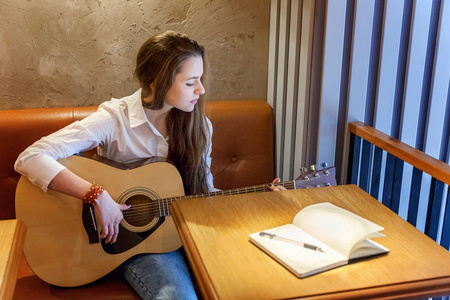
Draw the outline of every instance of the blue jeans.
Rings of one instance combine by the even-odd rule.
[[[168,253],[144,254],[138,255],[129,259],[116,269],[122,275],[143,299],[197,299],[196,295],[184,257],[181,249]]]

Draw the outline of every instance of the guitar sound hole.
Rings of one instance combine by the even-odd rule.
[[[158,216],[158,211],[156,206],[151,198],[145,195],[134,195],[129,198],[125,203],[132,206],[128,210],[124,211],[124,218],[126,222],[133,226],[138,227],[142,227],[147,225],[154,220],[154,218]]]

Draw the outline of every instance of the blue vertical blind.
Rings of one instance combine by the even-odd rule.
[[[326,162],[337,167],[339,183],[345,183],[349,146],[348,122],[361,121],[442,161],[449,163],[450,101],[450,0],[358,0],[271,0],[268,102],[273,106],[276,122],[276,134],[277,175],[288,181],[298,176],[300,167]],[[384,193],[385,184],[372,184],[396,179],[402,181],[402,188],[394,191],[399,199],[397,209],[400,216],[414,224],[420,230],[424,231],[426,215],[432,210],[428,206],[429,194],[437,188],[430,177],[405,163],[399,172],[391,174],[389,166],[396,163],[390,155],[363,144],[360,159],[371,162],[375,154],[382,163],[376,166],[370,163],[368,172],[359,176],[359,185],[381,201],[389,193]],[[448,185],[439,184],[437,191],[441,198],[448,199]],[[442,216],[436,216],[437,243],[443,220]],[[420,190],[412,190],[412,182],[420,182]],[[445,211],[446,201],[439,201],[440,211]],[[410,205],[416,205],[412,211]]]

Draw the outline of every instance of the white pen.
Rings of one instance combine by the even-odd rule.
[[[259,234],[260,236],[281,241],[288,243],[306,248],[312,250],[321,252],[325,252],[323,249],[318,246],[298,241],[283,237],[278,236],[275,234],[264,232],[260,232]]]

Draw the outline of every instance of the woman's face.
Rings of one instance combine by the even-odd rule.
[[[198,100],[200,95],[204,94],[205,90],[200,79],[203,73],[203,59],[199,56],[187,58],[183,63],[180,73],[176,74],[174,82],[168,91],[165,98],[165,107],[174,108],[187,112],[191,112],[194,108]]]

